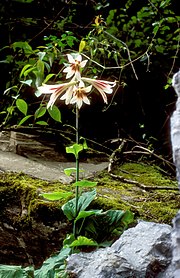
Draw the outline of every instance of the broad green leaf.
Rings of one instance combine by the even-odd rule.
[[[122,222],[125,226],[126,229],[130,223],[131,224],[134,220],[134,215],[131,211],[127,210],[127,212],[126,210],[122,218]]]
[[[59,122],[61,122],[61,113],[59,109],[56,105],[53,105],[51,109],[50,107],[48,110],[49,115],[56,121]]]
[[[16,101],[16,105],[20,112],[22,112],[26,117],[27,114],[28,106],[26,102],[22,99],[17,99]]]
[[[38,121],[34,123],[36,124],[46,126],[48,125],[48,123],[44,121]]]
[[[52,78],[55,74],[48,74],[44,80],[43,82],[44,84]]]
[[[44,115],[46,112],[47,108],[43,106],[40,106],[35,112],[35,118],[39,118],[43,116],[44,116]]]
[[[88,217],[92,215],[96,215],[102,212],[102,210],[92,210],[88,211],[80,211],[78,215],[75,220],[76,223],[78,220],[83,218],[84,220],[87,216]]]
[[[72,184],[75,186],[84,187],[93,187],[97,185],[97,182],[94,182],[86,180],[80,180],[82,181],[78,181]]]
[[[96,196],[96,191],[95,189],[92,191],[86,192],[81,195],[78,200],[78,214],[80,211],[84,211],[94,199]],[[64,204],[62,207],[63,212],[69,220],[72,220],[76,218],[75,211],[76,198],[73,198],[73,199]]]
[[[70,246],[71,247],[86,246],[98,246],[97,242],[93,241],[93,240],[83,236],[80,236],[76,239],[78,240],[73,241]]]
[[[68,197],[72,196],[73,193],[71,192],[54,192],[50,193],[44,193],[39,195],[42,196],[46,199],[52,201],[63,199],[70,198]]]
[[[76,168],[66,168],[65,167],[64,172],[67,176],[69,176],[73,173],[76,173]],[[83,172],[85,171],[80,169],[79,172]]]
[[[65,261],[70,253],[71,252],[71,248],[62,248],[60,252],[56,255],[52,255],[52,256],[43,262],[43,264],[40,269],[35,270],[35,273],[34,278],[55,278],[56,276],[56,270],[60,268],[63,264],[64,266]]]
[[[33,65],[29,64],[26,64],[21,71],[20,75],[20,79],[21,78],[26,70],[31,67],[32,69]]]
[[[33,267],[29,267],[23,268],[21,266],[11,265],[2,265],[1,263],[0,268],[0,277],[3,278],[25,278],[34,277],[34,271]]]
[[[66,147],[66,153],[70,153],[74,154],[74,155],[77,159],[78,157],[79,152],[83,150],[83,145],[81,144],[75,144],[69,147]]]
[[[26,116],[19,122],[18,126],[19,126],[25,123],[29,118],[33,117],[33,115],[28,115]]]

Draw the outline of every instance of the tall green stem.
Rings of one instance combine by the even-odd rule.
[[[76,104],[76,144],[79,144],[79,110]],[[75,216],[77,216],[78,212],[78,208],[79,192],[79,188],[80,187],[76,186],[75,197]],[[76,159],[76,182],[79,181],[79,154],[77,154]],[[76,226],[74,222],[73,233],[76,238]]]

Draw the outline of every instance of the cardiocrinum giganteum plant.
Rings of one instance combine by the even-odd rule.
[[[79,152],[87,148],[87,144],[79,144],[79,119],[81,107],[85,104],[90,105],[90,101],[89,96],[94,89],[98,91],[102,97],[103,101],[107,104],[107,94],[112,94],[117,81],[109,81],[89,78],[82,75],[83,70],[87,66],[88,60],[83,60],[81,54],[77,53],[78,54],[67,54],[68,62],[63,71],[66,75],[66,79],[70,81],[53,85],[44,84],[38,88],[39,94],[46,94],[50,96],[47,106],[48,109],[53,107],[57,99],[64,100],[66,105],[75,105],[76,117],[76,142],[71,146],[66,147],[66,152],[75,155],[76,167],[64,169],[65,174],[70,175],[75,172],[76,176],[75,182],[72,184],[75,188],[75,197],[66,202],[62,207],[62,209],[68,220],[73,222],[73,229],[72,234],[66,236],[66,238],[63,243],[63,247],[62,252],[66,252],[64,250],[65,247],[67,253],[75,252],[84,246],[98,247],[103,245],[102,243],[107,240],[109,235],[112,235],[115,230],[117,237],[117,232],[121,233],[133,219],[133,215],[130,211],[111,210],[104,212],[100,209],[85,210],[96,197],[96,189],[94,189],[97,184],[96,182],[87,180],[79,180],[79,174],[80,170],[79,165]],[[48,193],[42,194],[44,198],[51,200],[56,200],[70,195],[64,195],[59,192],[55,193]],[[90,191],[81,192],[84,187],[94,188]],[[102,225],[102,223],[106,223],[106,225]]]

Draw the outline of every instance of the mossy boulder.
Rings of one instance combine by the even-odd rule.
[[[41,193],[57,191],[67,192],[68,191],[74,191],[74,187],[70,185],[64,185],[57,181],[51,182],[41,180],[26,175],[22,173],[17,174],[13,173],[2,173],[0,176],[0,196],[1,200],[0,207],[0,230],[1,228],[0,241],[1,248],[0,255],[2,264],[10,264],[27,266],[31,264],[37,267],[41,266],[42,262],[53,253],[60,250],[64,238],[66,234],[72,231],[72,226],[65,217],[61,209],[62,204],[69,199],[51,202],[41,198]],[[94,208],[106,210],[111,209],[129,210],[133,212],[136,220],[140,219],[163,223],[171,224],[172,219],[180,208],[180,196],[175,178],[171,178],[162,173],[157,167],[141,163],[127,163],[116,167],[111,174],[106,170],[95,175],[94,179],[98,182],[97,187],[97,197],[91,205]]]

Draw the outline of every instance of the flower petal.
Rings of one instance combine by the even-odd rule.
[[[75,64],[75,60],[71,54],[67,54],[68,59],[69,63],[73,64],[74,62]]]
[[[93,79],[87,78],[82,77],[82,80],[87,82],[88,83],[92,84],[92,86],[94,86],[100,93],[105,103],[107,103],[107,98],[106,94],[111,94],[113,92],[112,87],[114,87],[116,84],[116,82],[114,82],[102,80]]]
[[[64,100],[65,100],[65,104],[67,105],[70,104],[70,100],[71,100],[73,93],[73,87],[72,87],[68,88],[68,89],[64,95],[59,99]]]
[[[89,60],[84,60],[80,63],[80,67],[83,68],[84,68],[86,64],[88,61]]]
[[[82,60],[82,56],[79,54],[75,60],[79,62],[83,61]]]

